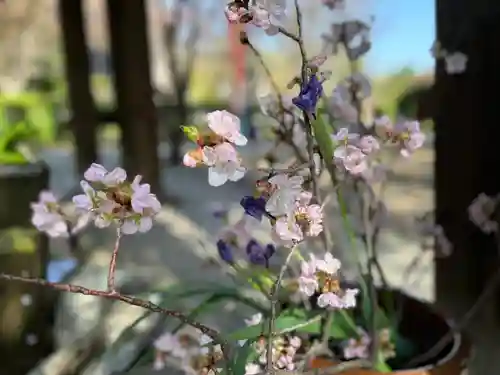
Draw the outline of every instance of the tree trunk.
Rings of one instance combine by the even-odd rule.
[[[153,92],[151,84],[145,0],[107,0],[115,88],[117,101],[117,117],[122,130],[122,152],[123,164],[128,173],[132,175],[140,174],[144,177],[144,181],[150,184],[156,193],[160,193],[160,176],[158,152],[158,125],[156,109],[153,100]]]
[[[62,28],[62,40],[65,62],[66,75],[68,86],[68,93],[71,111],[70,125],[73,132],[76,145],[76,165],[78,173],[82,175],[92,162],[97,161],[97,149],[96,132],[98,124],[97,113],[91,91],[90,76],[90,66],[85,37],[83,15],[82,0],[63,1],[59,0],[59,16]]]
[[[498,115],[498,100],[490,94],[492,89],[500,84],[500,49],[496,41],[500,38],[500,3],[483,0],[436,0],[437,10],[437,38],[446,50],[464,52],[469,58],[466,72],[461,75],[448,75],[444,70],[444,61],[437,62],[434,92],[437,103],[434,114],[436,137],[435,185],[436,193],[436,222],[442,225],[455,250],[450,258],[436,260],[436,292],[438,305],[453,316],[459,318],[475,301],[494,272],[499,272],[499,252],[493,237],[482,234],[469,220],[467,208],[478,193],[495,194],[500,192],[500,175],[496,172],[500,166],[500,154],[497,148],[497,141],[500,137],[500,128],[497,123]],[[469,331],[474,343],[476,355],[471,364],[470,374],[495,374],[500,372],[500,357],[491,354],[500,352],[499,329],[498,291],[472,320]]]

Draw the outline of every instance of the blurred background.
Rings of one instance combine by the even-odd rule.
[[[230,218],[238,217],[240,197],[253,191],[256,174],[219,188],[208,187],[206,170],[185,168],[180,162],[187,145],[179,126],[202,124],[204,112],[225,108],[241,116],[244,132],[251,140],[241,152],[248,165],[256,167],[275,145],[265,129],[256,97],[269,91],[269,83],[253,53],[239,43],[239,28],[229,26],[223,15],[224,0],[1,0],[0,5],[0,215],[0,266],[3,272],[69,281],[93,288],[104,288],[114,232],[90,228],[78,236],[78,252],[70,252],[66,239],[47,239],[31,229],[29,203],[36,200],[39,190],[49,188],[65,202],[80,190],[79,180],[90,163],[97,161],[108,167],[123,166],[130,175],[141,174],[165,204],[151,233],[128,237],[119,252],[118,282],[122,291],[156,299],[154,291],[178,281],[198,283],[202,280],[225,280],[218,269],[209,265],[215,255],[214,238],[222,224],[213,218],[214,206],[228,210]],[[421,249],[421,240],[415,230],[415,219],[433,209],[434,128],[428,103],[434,80],[434,61],[429,51],[436,33],[434,0],[347,0],[349,12],[371,24],[372,50],[362,59],[361,68],[372,80],[373,96],[366,104],[368,112],[380,111],[392,117],[415,117],[422,121],[429,141],[412,159],[396,165],[385,195],[390,214],[381,245],[384,266],[392,284],[401,286],[401,270]],[[146,319],[125,336],[123,330],[144,313],[141,309],[100,300],[87,296],[55,293],[35,286],[0,282],[0,352],[6,355],[0,364],[0,375],[117,374],[131,367],[157,330],[158,321]],[[257,28],[248,28],[249,38],[263,56],[280,87],[287,92],[286,85],[299,69],[299,54],[295,45],[281,36],[270,37]],[[317,54],[335,16],[318,1],[302,1],[306,43],[310,55]],[[432,255],[423,264],[410,289],[414,295],[430,300],[434,298]],[[334,75],[325,85],[328,95],[338,81],[351,74],[348,61],[341,50],[324,64]],[[233,306],[226,306],[210,322],[217,327],[240,318]],[[276,151],[282,156],[290,152],[284,147]]]

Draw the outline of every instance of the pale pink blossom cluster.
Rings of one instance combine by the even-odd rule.
[[[320,294],[317,300],[317,306],[324,308],[344,309],[356,307],[356,300],[359,290],[354,288],[350,288],[343,290],[340,286],[338,277],[338,273],[341,267],[341,262],[337,259],[333,257],[331,253],[326,253],[323,259],[317,259],[312,253],[309,261],[303,261],[301,265],[301,274],[298,281],[299,285],[299,290],[305,295],[309,297],[319,292]]]
[[[359,337],[349,339],[344,347],[343,353],[345,360],[356,359],[361,359],[368,358],[370,353],[370,346],[373,340],[363,328],[358,327]],[[395,356],[395,347],[391,340],[390,329],[385,328],[378,331],[378,338],[380,350],[380,354],[386,359],[391,358]]]
[[[89,215],[71,215],[65,212],[60,203],[52,192],[48,191],[41,191],[39,194],[39,201],[31,203],[32,214],[31,221],[34,226],[41,232],[45,233],[51,237],[67,237],[72,234],[75,234],[85,227],[89,220]]]
[[[202,165],[208,166],[208,181],[211,186],[220,186],[228,181],[237,181],[244,177],[246,170],[242,165],[240,156],[234,146],[244,146],[247,142],[247,138],[241,133],[240,128],[241,127],[239,118],[230,112],[224,110],[222,111],[215,111],[207,114],[207,120],[210,134],[198,136],[197,142],[198,148],[185,154],[183,160],[184,165],[192,168]]]
[[[308,237],[317,237],[323,230],[323,215],[321,206],[312,202],[313,194],[303,190],[304,177],[300,176],[289,176],[285,174],[280,174],[272,177],[268,180],[268,191],[269,197],[266,204],[266,211],[276,219],[274,225],[274,238],[284,246],[291,247],[299,243]]]
[[[250,2],[245,6],[238,1],[234,1],[226,6],[225,10],[225,14],[228,21],[233,24],[248,23],[264,30],[266,34],[271,36],[279,33],[279,28],[277,24],[285,19],[286,0],[256,0],[250,4]]]
[[[273,364],[275,370],[281,370],[292,371],[296,368],[295,357],[302,344],[300,337],[291,335],[285,335],[273,338],[272,346]],[[264,370],[267,363],[267,344],[265,339],[261,339],[253,345],[258,356],[256,361],[247,363],[245,367],[245,375],[255,375],[263,373]]]
[[[211,371],[218,373],[221,369],[215,366],[221,355],[221,349],[219,345],[206,345],[211,343],[212,339],[206,335],[202,335],[197,338],[191,334],[183,333],[174,334],[166,332],[156,339],[153,345],[155,350],[155,359],[153,365],[153,369],[158,371],[162,370],[166,367],[169,357],[179,360],[182,369],[185,373],[194,375],[207,374]]]
[[[156,196],[150,192],[150,185],[141,183],[143,176],[136,176],[132,182],[127,181],[127,173],[121,168],[116,168],[111,171],[106,170],[102,165],[93,163],[84,174],[85,180],[80,181],[84,193],[73,197],[73,203],[79,212],[90,214],[92,219],[97,227],[102,228],[107,227],[113,223],[120,225],[123,234],[133,234],[137,232],[148,232],[152,227],[153,219],[160,210],[161,205]]]

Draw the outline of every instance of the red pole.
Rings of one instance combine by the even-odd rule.
[[[233,74],[232,90],[233,92],[231,103],[234,107],[236,114],[242,114],[245,101],[245,84],[246,76],[245,69],[246,71],[245,60],[245,46],[240,43],[240,32],[244,30],[244,24],[229,24],[229,30],[228,28],[229,37],[230,59],[234,67]]]

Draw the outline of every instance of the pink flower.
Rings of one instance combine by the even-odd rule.
[[[275,235],[273,236],[277,242],[279,242],[284,246],[291,247],[303,240],[304,236],[303,232],[300,226],[296,221],[294,217],[290,216],[283,216],[278,219],[274,225]]]
[[[62,214],[61,209],[57,200],[53,193],[49,191],[41,191],[39,195],[39,201],[37,202],[31,203],[32,214],[31,221],[34,226],[41,232],[45,233],[51,237],[68,237],[68,226],[65,219]]]
[[[356,145],[364,154],[369,155],[374,152],[378,151],[380,149],[380,145],[378,141],[375,137],[368,135],[360,138]]]
[[[221,111],[218,110],[207,114],[207,119],[209,128],[215,133],[220,136],[227,140],[227,141],[239,146],[243,146],[247,144],[247,139],[240,131],[240,121],[238,117],[231,113],[225,110]]]
[[[230,143],[224,142],[224,143],[211,147],[203,147],[203,160],[205,164],[209,166],[208,181],[211,186],[220,186],[229,180],[230,181],[237,181],[244,177],[246,169],[241,164],[241,162],[235,149]]]
[[[355,175],[363,173],[368,167],[368,164],[366,160],[366,156],[360,149],[356,147],[351,145],[341,146],[335,149],[334,154],[334,159],[341,162],[344,168],[352,174]]]
[[[311,259],[308,261],[302,261],[301,266],[301,274],[298,280],[300,292],[307,296],[311,297],[318,288],[319,284],[316,275],[317,268],[316,267],[316,261],[315,257],[311,254]]]
[[[331,292],[325,292],[327,293],[322,293],[318,298],[317,302],[318,306],[322,308],[329,307],[340,309],[344,307],[344,305],[342,299],[338,294]]]
[[[118,185],[122,183],[127,179],[127,175],[124,169],[118,167],[109,172],[101,165],[93,162],[84,174],[85,179],[90,182],[99,182],[105,185],[110,186]]]
[[[359,328],[358,330],[360,334],[360,338],[358,339],[352,338],[348,340],[347,345],[344,349],[344,356],[347,360],[351,359],[360,358],[369,358],[369,347],[371,343],[371,339],[368,335],[363,329]]]
[[[425,141],[425,135],[420,129],[420,125],[418,121],[406,121],[395,126],[395,130],[401,139],[402,146],[401,151],[401,155],[405,157],[409,157],[414,152],[418,149],[422,147]]]

